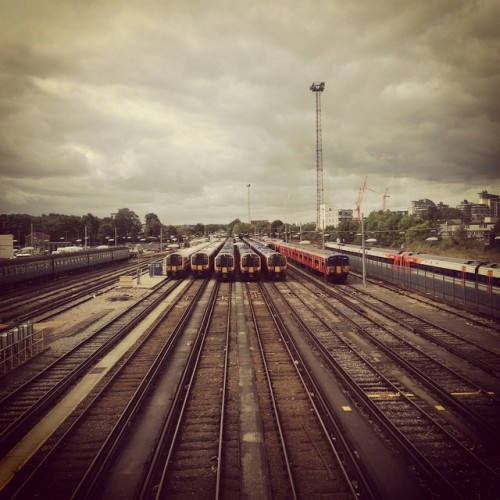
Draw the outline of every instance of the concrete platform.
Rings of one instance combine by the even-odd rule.
[[[150,289],[154,287],[166,279],[167,279],[167,275],[159,275],[151,276],[148,274],[142,274],[140,277],[139,283],[137,283],[137,277],[131,276],[120,276],[118,284],[118,288],[139,288]]]

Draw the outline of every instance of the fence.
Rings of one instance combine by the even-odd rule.
[[[453,277],[413,268],[398,266],[366,259],[365,263],[367,276],[394,284],[401,288],[428,296],[458,308],[471,311],[480,314],[485,314],[500,319],[500,289],[490,284]],[[357,256],[350,256],[350,265],[354,272],[362,272],[362,258]]]
[[[35,332],[32,323],[25,323],[0,335],[0,372],[4,373],[22,364],[36,355],[44,349],[44,336],[43,332]]]

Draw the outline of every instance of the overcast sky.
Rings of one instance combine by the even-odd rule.
[[[142,220],[148,212],[156,213],[164,224],[226,223],[238,218],[247,222],[249,191],[251,218],[303,222],[316,220],[316,99],[309,87],[316,80],[327,84],[321,96],[324,182],[324,200],[335,208],[354,208],[363,180],[368,176],[362,211],[366,214],[382,207],[384,190],[388,189],[387,209],[408,209],[411,201],[425,198],[455,206],[464,199],[476,202],[482,189],[500,195],[500,3],[496,0],[354,0],[245,0],[0,0],[0,213],[58,214],[107,216],[121,208],[131,208]]]

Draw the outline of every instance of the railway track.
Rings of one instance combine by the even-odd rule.
[[[498,458],[488,449],[470,451],[474,445],[424,400],[420,398],[404,385],[404,379],[397,379],[393,370],[380,371],[386,363],[372,364],[367,355],[362,355],[359,345],[352,338],[353,331],[368,337],[371,343],[375,334],[373,330],[368,333],[367,318],[359,318],[360,308],[353,304],[349,313],[339,311],[340,307],[337,303],[333,312],[329,299],[322,297],[322,292],[316,288],[308,298],[304,297],[304,286],[312,288],[311,284],[293,282],[276,285],[296,313],[298,322],[303,317],[308,317],[308,323],[303,325],[318,344],[349,388],[388,432],[407,452],[432,482],[439,478],[438,482],[461,497],[476,497],[479,491],[494,491],[498,480],[498,472],[494,470]],[[409,358],[421,354],[408,345],[397,353],[399,363],[403,356]],[[352,322],[353,314],[356,318],[354,325],[343,333],[339,323],[339,316]],[[451,379],[448,375],[446,383]]]
[[[0,331],[8,330],[15,324],[31,321],[35,318],[39,321],[46,320],[90,299],[96,294],[103,293],[108,290],[115,287],[118,277],[127,272],[133,272],[138,267],[129,265],[123,266],[117,271],[116,269],[94,273],[90,276],[86,275],[84,280],[80,275],[77,279],[72,276],[69,280],[58,280],[58,284],[42,288],[37,287],[35,291],[20,295],[7,297],[0,300],[0,323],[6,324]]]
[[[328,418],[329,413],[323,405],[319,390],[310,377],[309,372],[279,316],[279,309],[273,304],[270,292],[261,283],[246,284],[258,348],[254,349],[256,366],[262,366],[262,370],[257,370],[258,377],[265,378],[270,404],[273,411],[262,412],[273,420],[267,426],[277,430],[280,440],[280,444],[272,449],[281,448],[282,465],[277,463],[269,469],[276,477],[272,483],[279,485],[276,491],[287,491],[286,496],[292,498],[317,498],[335,493],[336,498],[372,498],[374,494],[364,475],[357,465],[355,455],[343,440],[337,423]],[[268,458],[277,454],[272,450],[268,450]]]
[[[175,342],[176,337],[194,307],[200,291],[200,283],[191,283],[190,287],[176,297],[147,330],[138,339],[122,359],[92,391],[59,429],[52,435],[43,448],[34,457],[27,472],[24,468],[7,487],[6,493],[16,498],[38,498],[45,495],[49,497],[70,498],[78,488],[78,484],[85,477],[94,479],[94,473],[99,463],[98,455],[105,456],[119,436],[119,431],[133,418],[139,404],[155,380],[156,372],[161,369]]]
[[[417,345],[400,330],[395,330],[393,324],[405,326],[411,332],[415,333],[456,354],[488,372],[494,371],[490,364],[475,359],[466,351],[467,347],[479,349],[477,345],[433,325],[390,304],[390,310],[384,311],[382,301],[371,302],[369,294],[345,295],[345,286],[338,289],[333,289],[315,281],[313,286],[317,287],[343,305],[347,307],[347,314],[337,305],[335,312],[339,314],[396,362],[429,387],[448,406],[461,413],[468,421],[472,422],[488,441],[498,442],[497,424],[500,420],[500,399],[487,387],[481,386],[439,361],[434,353],[423,347]],[[448,337],[456,344],[448,345],[444,340],[438,341],[430,334],[434,331]],[[379,321],[378,316],[381,312],[386,319],[390,320],[390,324]],[[370,311],[360,309],[360,305],[370,306]],[[424,325],[427,329],[415,327],[415,324]],[[482,348],[481,352],[493,354],[488,350]],[[461,350],[456,347],[457,343],[463,346]],[[488,358],[494,363],[494,355]],[[367,312],[376,312],[375,316]]]
[[[433,308],[460,318],[472,324],[492,330],[500,334],[500,325],[497,318],[486,318],[477,314],[472,311],[458,309],[453,305],[433,299],[419,293],[400,288],[393,284],[376,279],[366,278],[366,281],[372,284],[386,289],[399,295],[403,295],[422,304],[429,306]],[[350,277],[354,278],[361,282],[363,278],[361,274],[350,271]]]
[[[406,498],[420,498],[420,489],[442,497],[451,494],[458,498],[484,498],[496,490],[500,466],[494,424],[498,419],[498,408],[479,405],[480,397],[490,402],[491,395],[464,394],[472,390],[468,380],[446,374],[433,358],[422,357],[421,349],[407,342],[407,336],[416,334],[402,326],[387,326],[388,318],[381,321],[381,303],[373,303],[376,314],[358,293],[341,303],[328,286],[308,281],[292,272],[285,283],[218,283],[214,280],[174,281],[191,288],[171,302],[162,314],[102,377],[99,382],[8,483],[0,494],[12,498],[56,497],[61,498],[103,498],[126,496],[136,498],[195,497],[238,498],[257,490],[260,497],[315,498],[382,498],[403,484]],[[51,387],[38,393],[0,402],[0,447],[10,449],[62,398],[73,391],[73,366],[61,379],[47,382]],[[103,352],[81,372],[93,376],[105,370],[106,353],[119,348],[119,342]],[[450,395],[461,404],[444,412],[435,407],[458,388],[463,393]],[[392,477],[374,477],[376,460],[385,462],[380,471],[401,471]],[[34,413],[30,416],[28,398],[36,400]],[[422,371],[428,380],[415,381]],[[406,494],[416,484],[415,493]],[[368,450],[375,450],[375,461]],[[62,393],[55,392],[60,382]]]
[[[158,365],[154,367],[155,376],[150,378],[150,383],[139,391],[134,399],[133,410],[122,416],[75,492],[74,498],[94,498],[98,496],[103,498],[120,495],[124,492],[137,498],[153,498],[162,487],[158,486],[168,464],[165,455],[171,453],[172,437],[176,432],[184,411],[185,404],[189,397],[190,383],[203,342],[204,332],[210,317],[216,295],[216,289],[206,281],[202,281],[198,292],[189,310],[170,337],[169,350]],[[133,474],[127,474],[131,461],[139,467]],[[126,453],[117,454],[117,450],[126,448]],[[188,463],[184,469],[190,468]]]
[[[465,338],[463,334],[459,334],[448,328],[434,324],[408,311],[393,305],[386,301],[367,293],[360,294],[358,289],[344,284],[341,288],[343,293],[359,302],[364,306],[388,318],[420,336],[442,347],[481,369],[498,377],[500,376],[500,357],[498,352],[473,340]]]
[[[165,283],[160,287],[154,290],[142,298],[130,309],[120,314],[92,334],[31,379],[3,398],[0,402],[0,449],[5,453],[20,439],[40,416],[48,408],[100,358],[117,342],[156,307],[170,291],[174,285],[170,283]]]

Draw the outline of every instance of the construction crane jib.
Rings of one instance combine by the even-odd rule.
[[[317,190],[317,225],[316,229],[319,230],[324,229],[322,225],[321,208],[324,203],[323,176],[322,142],[321,123],[321,94],[324,90],[325,86],[325,82],[315,82],[308,88],[316,94],[316,156]]]

